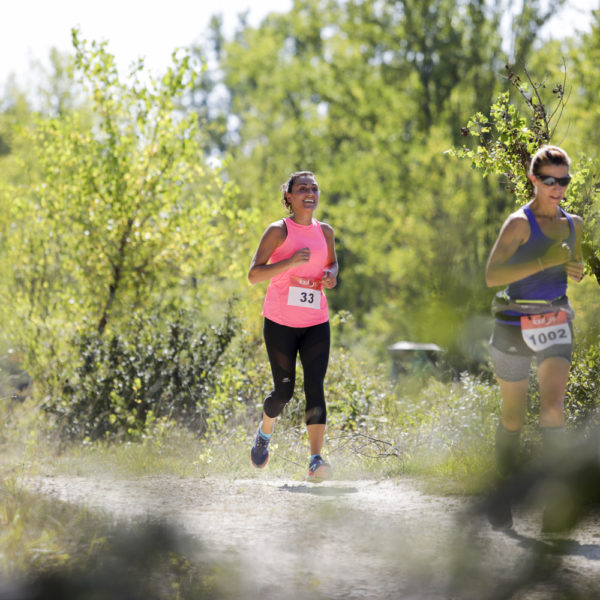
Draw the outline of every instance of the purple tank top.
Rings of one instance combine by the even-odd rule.
[[[509,284],[506,291],[510,298],[518,299],[555,300],[565,295],[567,288],[567,278],[564,264],[548,268],[522,279]],[[528,204],[522,208],[528,219],[530,227],[530,236],[526,243],[519,247],[513,256],[509,259],[508,264],[518,264],[536,259],[542,256],[556,241],[543,233]],[[571,249],[571,256],[574,256],[575,244],[575,230],[571,217],[561,208],[562,214],[567,218],[570,228],[570,235],[565,241]]]

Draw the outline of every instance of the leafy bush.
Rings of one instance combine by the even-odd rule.
[[[27,372],[21,367],[21,358],[18,354],[9,351],[7,354],[0,354],[0,399],[10,398],[14,400],[23,400],[28,394],[31,383],[31,378]]]
[[[369,418],[372,413],[381,414],[387,397],[392,391],[388,373],[381,367],[370,367],[363,361],[358,360],[342,347],[332,352],[325,383],[326,389],[326,400],[328,408],[328,421],[330,425],[344,431],[355,431],[369,422]]]
[[[600,424],[600,415],[599,411],[600,405],[600,338],[593,344],[576,346],[574,350],[569,380],[567,385],[566,404],[566,414],[568,422],[578,426],[585,424]]]
[[[464,372],[458,381],[446,383],[433,378],[423,382],[420,390],[409,390],[408,395],[400,392],[397,402],[398,417],[403,425],[400,432],[400,446],[404,446],[410,451],[418,448],[428,451],[447,451],[462,450],[474,444],[480,447],[489,447],[497,422],[500,399],[498,386],[491,386],[476,377]]]
[[[234,322],[230,316],[225,317],[224,323],[218,327],[211,326],[202,331],[196,331],[192,314],[182,311],[172,320],[164,323],[156,316],[135,315],[126,332],[115,332],[102,336],[95,332],[82,335],[75,343],[79,357],[78,365],[71,371],[65,365],[66,376],[59,394],[54,394],[43,401],[43,409],[57,417],[62,437],[70,440],[83,439],[137,438],[156,419],[171,419],[199,432],[205,431],[210,417],[210,403],[224,354],[234,335]]]
[[[230,429],[237,426],[255,428],[262,414],[262,408],[265,397],[271,390],[273,385],[271,371],[263,341],[242,329],[229,349],[226,361],[222,364],[218,380],[215,384],[215,392],[213,402],[212,419],[210,425],[213,431],[218,432],[224,428]],[[288,413],[289,407],[283,412]]]

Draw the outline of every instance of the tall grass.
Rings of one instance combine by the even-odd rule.
[[[336,349],[332,352],[326,383],[328,419],[324,453],[332,463],[339,478],[410,476],[445,482],[448,491],[476,492],[490,466],[491,445],[500,402],[497,388],[465,373],[458,381],[445,381],[416,374],[394,383],[390,381],[386,366],[372,366],[356,358],[348,350]],[[1,459],[7,467],[25,469],[29,472],[135,476],[165,474],[186,477],[203,477],[210,475],[257,476],[249,461],[249,451],[260,418],[263,400],[271,386],[271,377],[261,345],[246,344],[243,352],[233,352],[215,385],[215,405],[221,406],[214,421],[203,428],[203,435],[167,419],[155,419],[137,440],[115,443],[110,440],[64,444],[50,420],[36,409],[35,396],[24,403],[4,403],[4,445],[10,449]],[[297,478],[305,477],[308,460],[308,440],[304,423],[303,370],[298,366],[296,394],[277,422],[271,448],[270,475]]]

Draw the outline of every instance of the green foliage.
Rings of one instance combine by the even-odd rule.
[[[220,370],[215,384],[213,417],[209,425],[211,433],[217,432],[221,434],[227,429],[241,426],[246,428],[250,422],[250,429],[254,430],[262,414],[262,407],[265,398],[272,388],[272,376],[263,341],[242,329],[236,337],[227,355],[227,359]]]
[[[234,336],[235,324],[229,316],[220,327],[210,327],[200,332],[194,325],[193,315],[181,311],[172,319],[165,320],[141,314],[133,314],[128,331],[103,336],[95,332],[84,334],[75,342],[80,356],[75,365],[56,365],[65,383],[44,401],[41,407],[55,416],[62,438],[71,440],[138,439],[155,421],[166,420],[173,421],[202,434],[212,420],[213,396],[224,353]]]
[[[364,361],[358,360],[348,351],[342,348],[338,348],[333,352],[331,357],[326,381],[327,389],[328,421],[331,427],[342,432],[349,432],[363,430],[373,419],[377,420],[382,417],[378,408],[385,404],[386,395],[391,393],[392,386],[389,381],[389,372],[383,367],[372,368]]]
[[[385,358],[385,346],[402,339],[437,343],[448,350],[448,359],[455,371],[482,369],[481,354],[464,347],[467,336],[478,336],[471,345],[480,347],[487,334],[480,321],[488,314],[489,296],[483,277],[486,261],[500,224],[515,202],[497,183],[496,174],[515,188],[521,203],[529,199],[531,187],[526,177],[529,155],[556,133],[569,94],[565,80],[566,67],[554,45],[535,51],[539,30],[562,5],[562,0],[529,3],[513,14],[512,47],[518,65],[530,62],[559,81],[553,87],[513,68],[504,73],[515,98],[500,94],[507,85],[498,75],[505,63],[499,22],[506,16],[504,3],[460,2],[440,0],[385,2],[323,2],[296,0],[288,14],[272,14],[257,27],[242,26],[230,42],[219,41],[216,63],[228,93],[226,106],[214,106],[236,116],[220,147],[230,147],[233,158],[228,172],[240,182],[257,181],[258,192],[247,199],[257,201],[263,216],[260,230],[279,215],[278,186],[289,172],[303,167],[315,170],[323,192],[317,216],[334,226],[340,267],[339,287],[329,296],[333,310],[350,310],[359,329],[356,341],[378,360]],[[460,127],[475,113],[470,126],[478,149],[463,149],[491,174],[488,178],[464,168],[443,153],[449,146],[461,144]],[[592,62],[585,67],[589,78],[595,78]],[[578,117],[569,112],[569,132]],[[587,103],[591,117],[593,93]],[[586,80],[574,84],[585,90]]]
[[[102,334],[108,327],[117,330],[128,323],[131,309],[153,313],[192,304],[213,312],[231,293],[220,280],[237,280],[243,274],[236,254],[244,247],[237,242],[252,219],[252,210],[246,210],[242,218],[236,206],[234,185],[225,182],[219,170],[208,166],[195,116],[178,111],[175,103],[193,83],[199,71],[188,56],[174,57],[174,64],[160,80],[145,80],[142,62],[121,82],[113,58],[102,44],[87,44],[73,31],[75,76],[90,105],[85,111],[67,111],[50,118],[40,115],[22,133],[36,157],[27,161],[30,178],[0,185],[0,200],[4,213],[0,223],[1,243],[0,312],[5,334],[23,352],[35,378],[47,377],[48,366],[57,354],[68,355],[68,340],[79,334],[84,321]]]
[[[579,214],[584,220],[585,226],[582,242],[583,255],[586,265],[586,272],[594,276],[599,286],[600,284],[600,163],[587,154],[582,153],[574,166],[575,174],[572,181],[566,203],[567,209]]]
[[[598,89],[600,88],[600,74],[596,66],[600,58],[600,14],[597,9],[589,14],[590,31],[582,35],[565,49],[572,65],[570,71],[573,82],[573,87],[576,92],[571,95],[570,106],[576,118],[569,120],[569,135],[576,139],[581,148],[587,153],[595,155],[599,144],[600,118],[597,108]]]
[[[586,426],[600,426],[600,337],[595,342],[588,345],[578,344],[574,350],[566,396],[566,415],[568,422],[577,427]]]
[[[422,445],[432,450],[440,449],[464,451],[470,445],[486,446],[493,438],[500,402],[499,391],[496,386],[490,385],[478,378],[467,373],[463,373],[458,381],[447,383],[432,378],[419,390],[414,394],[404,395],[400,387],[397,411],[400,419],[421,433],[419,437]]]
[[[279,187],[290,171],[305,167],[316,171],[323,193],[318,216],[334,226],[341,268],[339,286],[328,295],[333,312],[350,311],[356,327],[345,329],[331,361],[330,419],[346,436],[386,420],[379,407],[395,410],[379,374],[370,377],[370,364],[387,361],[386,345],[402,339],[437,343],[445,348],[454,372],[481,370],[489,300],[482,273],[501,218],[512,208],[513,199],[496,185],[495,176],[505,177],[521,202],[527,200],[526,160],[539,143],[552,139],[568,94],[558,44],[535,49],[536,33],[560,1],[528,3],[515,21],[514,48],[518,64],[527,64],[561,82],[551,91],[527,74],[506,71],[512,95],[500,93],[502,3],[487,4],[477,0],[323,2],[296,0],[289,14],[272,13],[256,29],[242,22],[232,40],[224,39],[217,19],[212,23],[212,47],[198,49],[201,65],[191,55],[175,54],[172,67],[159,79],[147,78],[139,62],[123,81],[105,44],[87,43],[74,31],[73,80],[58,61],[48,96],[60,100],[44,114],[32,115],[23,97],[1,116],[0,135],[11,151],[2,157],[0,188],[0,322],[9,347],[23,352],[25,365],[34,377],[37,397],[57,399],[65,377],[73,375],[72,357],[82,349],[72,340],[94,339],[91,346],[134,360],[130,314],[165,315],[169,324],[178,308],[194,305],[215,321],[231,295],[244,296],[238,312],[257,313],[263,290],[249,287],[241,276],[249,260],[249,249],[269,222],[282,216]],[[584,246],[588,272],[598,273],[598,213],[595,127],[585,127],[596,119],[598,30],[597,17],[591,34],[573,42],[569,66],[575,80],[569,131],[585,131],[586,155],[576,161],[567,205],[586,219]],[[255,420],[271,383],[262,343],[243,333],[213,379],[206,433]],[[454,151],[470,160],[476,170],[462,169],[443,151],[460,143],[460,125],[476,114],[465,131],[477,146]],[[124,408],[120,427],[143,432],[148,420],[138,419],[137,406]],[[221,169],[210,168],[208,156],[230,152]],[[301,392],[297,410],[290,405],[290,427],[301,423]],[[348,349],[357,345],[369,366],[350,360]],[[92,330],[118,341],[111,350]],[[70,99],[62,86],[74,81]],[[117,364],[109,377],[122,377]],[[139,384],[130,376],[128,390]],[[577,138],[567,142],[579,150]],[[353,375],[344,381],[344,367]]]
[[[129,306],[200,304],[209,312],[231,293],[253,299],[257,294],[246,289],[241,278],[252,245],[268,223],[282,216],[278,187],[291,171],[305,167],[316,171],[324,194],[317,216],[334,226],[341,268],[339,286],[329,297],[333,310],[350,310],[363,333],[358,337],[374,358],[384,358],[386,345],[401,339],[439,343],[447,349],[457,371],[478,366],[454,341],[471,329],[471,315],[488,311],[482,273],[498,220],[510,204],[494,183],[459,169],[442,152],[460,141],[460,126],[472,114],[487,112],[500,88],[503,4],[448,0],[351,2],[296,0],[288,14],[272,13],[256,28],[243,21],[232,39],[226,39],[216,18],[206,42],[189,56],[175,55],[173,68],[160,80],[147,79],[138,64],[123,83],[103,44],[87,44],[75,33],[75,79],[90,103],[76,112],[65,100],[31,130],[28,147],[38,155],[35,161],[18,145],[28,167],[26,183],[0,191],[2,214],[0,270],[1,307],[17,305],[17,311],[4,309],[11,332],[25,345],[44,340],[25,355],[46,364],[62,343],[50,333],[59,329],[70,338],[84,316],[100,330],[126,322]],[[539,29],[560,0],[529,3],[515,21],[514,48],[519,61],[529,59]],[[207,168],[207,157],[231,153],[222,171]],[[64,72],[56,66],[58,92]]]
[[[462,131],[463,136],[475,136],[477,145],[475,150],[465,147],[451,150],[457,157],[470,159],[473,166],[482,171],[484,176],[492,174],[504,177],[509,190],[523,203],[531,198],[533,188],[527,177],[531,157],[540,146],[550,142],[554,130],[566,103],[564,85],[564,81],[556,85],[552,91],[556,105],[549,111],[541,94],[546,84],[534,82],[526,70],[527,84],[507,64],[506,69],[508,82],[515,87],[528,110],[528,117],[523,117],[517,106],[512,102],[508,91],[501,93],[490,109],[489,118],[480,112],[472,117]]]

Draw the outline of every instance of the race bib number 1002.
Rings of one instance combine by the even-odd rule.
[[[288,305],[316,309],[320,309],[321,291],[321,283],[312,279],[296,277],[292,277],[291,280],[288,295]]]
[[[526,315],[521,317],[521,329],[523,339],[529,348],[536,352],[544,350],[551,346],[561,344],[569,344],[572,340],[572,336],[568,321],[566,312],[562,311],[554,312],[537,315]]]

